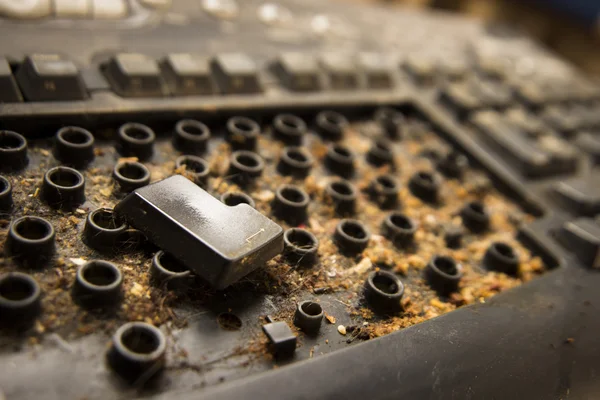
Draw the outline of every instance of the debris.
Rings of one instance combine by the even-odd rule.
[[[338,332],[342,335],[346,335],[347,331],[346,332],[346,327],[343,325],[339,325],[337,328]]]
[[[325,317],[327,321],[331,324],[335,324],[336,322],[336,318],[333,316],[326,314],[325,313]]]
[[[135,296],[140,297],[143,295],[144,289],[139,283],[135,282],[134,281],[132,288],[130,289],[130,293]]]
[[[69,261],[74,264],[78,266],[84,265],[87,261],[85,259],[81,258],[69,258]]]
[[[313,291],[314,294],[323,294],[328,292],[332,290],[331,289],[329,286],[324,286],[326,287],[322,287],[314,288]]]

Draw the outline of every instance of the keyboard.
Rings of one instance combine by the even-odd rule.
[[[594,370],[600,349],[596,339],[600,256],[600,85],[572,65],[522,34],[456,15],[361,3],[287,0],[275,3],[226,0],[32,1],[0,2],[0,399],[243,398],[588,398],[599,389]]]

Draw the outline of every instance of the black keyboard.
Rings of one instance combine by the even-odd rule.
[[[34,1],[19,7],[0,0],[0,399],[241,398],[589,398],[600,389],[595,372],[598,357],[600,238],[600,87],[567,62],[522,35],[449,14],[313,0],[288,0],[278,3],[225,0]]]

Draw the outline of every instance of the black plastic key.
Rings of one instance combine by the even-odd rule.
[[[279,226],[247,204],[241,204],[231,207],[224,204],[183,176],[176,175],[157,183],[135,190],[115,207],[115,212],[125,218],[131,225],[144,233],[149,239],[166,252],[177,256],[182,263],[209,282],[218,289],[227,287],[283,251],[283,229]]]

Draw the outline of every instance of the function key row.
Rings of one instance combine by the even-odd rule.
[[[245,94],[260,93],[264,91],[264,74],[268,70],[284,88],[290,91],[301,92],[326,90],[381,89],[391,89],[394,85],[394,73],[397,66],[387,57],[377,53],[363,53],[355,55],[329,53],[318,56],[301,53],[286,53],[269,62],[264,72],[254,59],[243,53],[228,53],[210,57],[199,54],[181,53],[168,55],[158,60],[139,53],[118,53],[99,66],[101,74],[115,93],[123,97],[151,97],[229,94]],[[56,54],[36,54],[26,57],[22,63],[10,64],[6,58],[0,57],[0,102],[43,101],[70,101],[87,99],[89,94],[80,70],[74,62]]]

